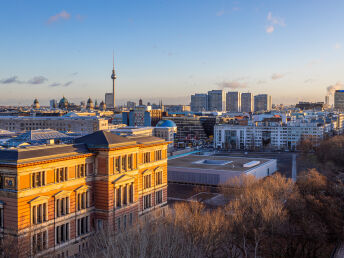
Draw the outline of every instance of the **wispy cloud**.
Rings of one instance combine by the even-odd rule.
[[[334,48],[336,49],[340,49],[341,47],[341,45],[338,41],[336,44],[335,42]]]
[[[19,76],[13,76],[8,78],[0,80],[0,83],[3,84],[10,84],[14,83],[21,84],[31,84],[35,85],[38,84],[42,84],[49,80],[46,77],[42,76],[35,76],[30,79],[26,81],[19,80],[18,77]]]
[[[56,82],[49,85],[51,87],[57,87],[61,85],[62,84]]]
[[[32,84],[41,84],[49,80],[43,76],[36,76],[31,79],[27,81],[27,83]]]
[[[271,79],[274,80],[280,79],[284,77],[285,75],[286,74],[275,73],[273,75],[272,73]]]
[[[275,28],[281,26],[279,27],[284,27],[285,25],[285,23],[283,19],[279,17],[272,16],[272,14],[270,11],[267,16],[267,20],[268,24],[266,27],[266,33],[270,33],[269,34],[275,31]]]
[[[19,81],[17,76],[14,76],[0,80],[0,83],[3,84],[8,84],[17,83],[21,83],[21,81]]]
[[[61,86],[62,87],[66,87],[70,86],[73,82],[74,81],[69,81],[65,83],[63,83],[55,82],[49,85],[51,87],[57,87]]]
[[[226,88],[233,89],[245,88],[248,86],[244,83],[240,82],[237,80],[235,81],[224,81],[216,83],[219,87],[219,88],[224,89]]]
[[[50,24],[56,22],[60,20],[66,20],[70,19],[71,15],[64,10],[59,13],[50,17],[48,20],[48,24]]]
[[[74,81],[69,81],[63,84],[64,87],[70,86],[73,82]]]

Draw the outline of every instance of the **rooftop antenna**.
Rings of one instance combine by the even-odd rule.
[[[113,70],[115,70],[114,65],[114,48],[113,51]]]

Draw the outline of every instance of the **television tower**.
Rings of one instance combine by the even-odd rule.
[[[113,97],[112,95],[113,99],[113,107],[115,110],[115,79],[117,78],[115,73],[114,58],[114,51],[113,53],[113,68],[111,77],[113,81]]]

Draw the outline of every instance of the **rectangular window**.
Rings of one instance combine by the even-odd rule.
[[[76,166],[76,177],[79,178],[87,176],[86,169],[86,164],[80,164]]]
[[[55,180],[57,183],[62,182],[64,182],[68,180],[68,171],[67,167],[63,167],[65,168],[61,168],[55,169]]]
[[[128,198],[127,197],[128,189],[126,184],[123,188],[123,204],[126,205],[127,204],[127,200]]]
[[[162,151],[161,150],[157,150],[156,152],[155,150],[155,160],[157,161],[162,159]]]
[[[133,168],[133,155],[131,154],[129,155],[128,156],[128,170],[132,170]]]
[[[32,237],[32,249],[34,254],[36,254],[42,251],[47,249],[48,248],[47,241],[47,231],[42,231],[44,232],[35,233]]]
[[[65,197],[56,200],[55,208],[56,212],[56,217],[60,217],[69,214],[69,205],[70,205],[69,201],[69,197]]]
[[[117,230],[120,230],[121,228],[121,220],[119,217],[117,220]]]
[[[162,181],[163,177],[162,178],[163,172],[164,171],[160,171],[155,174],[156,179],[155,177],[156,180],[155,181],[156,185],[159,185],[163,183]]]
[[[155,194],[155,198],[156,204],[159,204],[163,202],[163,192],[161,189],[159,192],[158,190]]]
[[[45,184],[45,171],[41,171],[43,172],[36,172],[31,174],[31,186],[32,188],[44,186]]]
[[[116,157],[115,158],[115,172],[120,172],[120,156]]]
[[[85,234],[89,233],[89,216],[84,216],[86,217],[80,218],[77,220],[77,236],[81,236]]]
[[[132,225],[133,223],[133,213],[130,213],[129,216],[129,225]]]
[[[144,179],[143,186],[144,184],[144,189],[146,189],[151,187],[151,175],[146,175],[145,177],[144,175]]]
[[[123,171],[127,171],[127,156],[123,156],[122,159],[122,169]]]
[[[127,225],[127,215],[124,215],[123,218],[123,228],[126,229]]]
[[[40,204],[32,206],[31,210],[32,218],[32,224],[37,225],[35,224],[40,224],[46,221],[47,221],[47,204],[45,203],[41,204]]]
[[[57,226],[55,228],[56,244],[60,244],[65,242],[69,240],[69,223],[68,223]]]
[[[117,207],[120,207],[121,205],[121,187],[117,188]]]
[[[147,209],[151,207],[151,194],[147,194],[149,195],[145,195],[143,198],[143,209]]]
[[[147,152],[143,154],[143,163],[149,163],[150,161],[150,152]]]
[[[133,182],[130,186],[129,191],[129,202],[132,203],[134,202],[134,189]]]
[[[78,193],[77,196],[77,207],[78,211],[84,209],[88,208],[89,206],[89,197],[90,195],[88,191],[86,192]]]

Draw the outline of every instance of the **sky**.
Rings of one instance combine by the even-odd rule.
[[[234,91],[271,94],[273,104],[291,104],[300,101],[323,101],[328,89],[340,89],[344,80],[344,0],[247,0],[243,1],[197,0],[136,1],[130,0],[97,1],[61,0],[57,1],[35,0],[30,1],[0,0],[0,105],[28,105],[37,97],[42,105],[47,105],[50,99],[59,99],[64,95],[71,101],[77,103],[90,97],[99,101],[103,100],[105,92],[112,92],[111,76],[113,50],[115,55],[116,83],[116,100],[119,105],[129,100],[136,101],[141,98],[145,101],[157,102],[160,98],[166,104],[189,104],[191,94],[202,93],[215,89]]]

